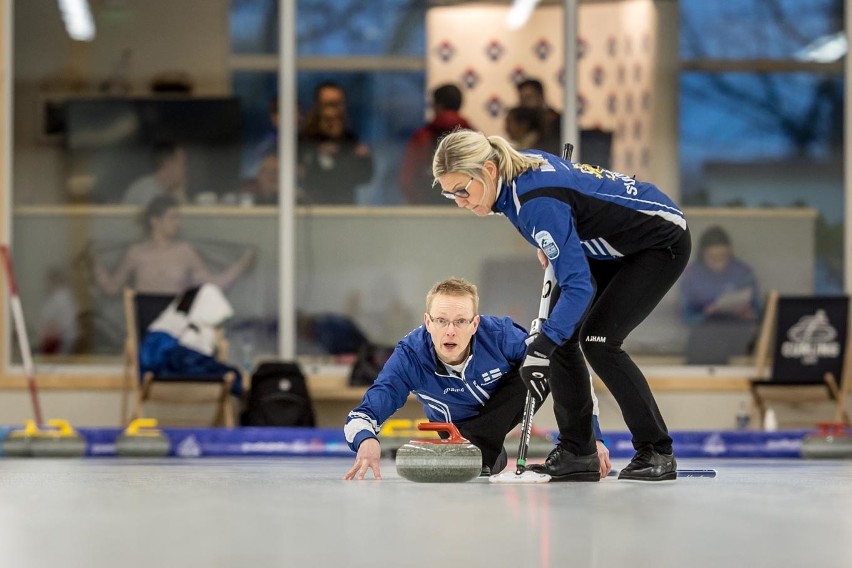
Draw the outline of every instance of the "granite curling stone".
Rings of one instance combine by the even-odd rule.
[[[27,457],[31,456],[31,450],[30,448],[32,439],[39,431],[38,426],[34,420],[26,420],[23,430],[13,430],[9,432],[2,442],[3,456],[14,457]]]
[[[452,423],[435,423],[420,423],[417,428],[422,431],[448,432],[449,437],[445,439],[427,439],[413,440],[399,448],[396,454],[396,468],[399,475],[408,480],[416,482],[430,482],[447,483],[468,481],[479,476],[482,468],[482,458],[481,451],[462,436]]]
[[[808,459],[852,459],[852,432],[848,431],[843,423],[817,423],[818,431],[807,435],[803,440],[801,450],[802,457]]]
[[[30,456],[35,457],[81,457],[85,455],[87,447],[86,440],[72,428],[68,421],[61,419],[49,419],[47,423],[48,428],[39,431],[32,436],[30,444]]]
[[[165,457],[169,455],[171,450],[171,445],[170,441],[161,430],[157,429],[157,420],[152,418],[141,418],[132,421],[121,435],[116,439],[116,453],[121,457]]]

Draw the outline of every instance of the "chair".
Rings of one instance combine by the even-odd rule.
[[[212,426],[234,427],[234,420],[230,393],[235,380],[242,380],[235,372],[227,372],[220,376],[187,375],[160,377],[151,372],[146,372],[140,378],[139,350],[142,339],[151,323],[162,313],[175,297],[170,295],[139,294],[128,288],[124,289],[124,307],[126,323],[126,338],[124,352],[124,374],[125,386],[122,397],[121,421],[124,426],[128,423],[127,412],[129,393],[133,392],[134,404],[131,420],[143,417],[145,410],[145,403],[150,400],[179,403],[215,403],[216,410],[212,422]],[[227,342],[222,331],[218,329],[216,347],[217,359],[224,360],[227,356]]]
[[[852,364],[852,350],[849,339],[849,298],[845,296],[779,296],[778,291],[770,291],[757,345],[756,358],[757,377],[750,381],[753,411],[757,419],[756,424],[763,424],[767,410],[766,402],[770,400],[795,405],[828,400],[834,402],[835,413],[834,422],[850,424],[850,416],[846,406],[846,396]],[[773,352],[771,369],[767,371],[770,348]]]

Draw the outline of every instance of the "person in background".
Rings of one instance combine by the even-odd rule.
[[[540,116],[540,134],[537,148],[558,155],[561,151],[561,114],[547,105],[543,83],[537,79],[529,78],[517,84],[517,89],[520,106],[532,109],[538,112]]]
[[[256,205],[277,205],[279,196],[278,175],[279,177],[279,160],[277,154],[269,154],[264,156],[259,165],[255,177],[243,186],[241,190],[242,194],[249,200],[249,203]]]
[[[409,204],[446,204],[445,200],[430,190],[432,186],[431,166],[432,156],[439,139],[456,128],[473,128],[469,121],[459,113],[463,102],[463,96],[461,90],[453,84],[443,84],[432,91],[432,109],[434,114],[431,121],[417,129],[408,140],[402,162],[399,180],[400,188]]]
[[[367,182],[373,177],[373,161],[370,148],[360,142],[356,134],[347,128],[344,110],[339,104],[329,103],[321,103],[320,107],[315,107],[309,115],[305,128],[299,136],[298,151],[298,167],[300,183],[300,193],[304,202],[308,204],[354,204],[356,200],[355,188],[359,185]]]
[[[153,198],[163,195],[169,195],[180,204],[185,204],[187,200],[187,157],[185,149],[171,142],[162,142],[155,145],[152,151],[152,158],[154,165],[154,171],[139,178],[130,184],[123,197],[122,203],[128,205],[146,206]]]
[[[730,238],[720,226],[712,226],[703,233],[699,240],[697,258],[685,268],[681,284],[684,300],[684,316],[687,323],[696,324],[715,319],[756,322],[760,309],[758,287],[753,269],[747,264],[734,256]]]
[[[537,110],[518,106],[509,110],[506,115],[504,128],[513,146],[519,150],[524,150],[539,147],[539,142],[541,135],[541,115]]]
[[[433,422],[450,422],[456,425],[462,435],[481,450],[483,463],[482,475],[497,474],[506,467],[508,459],[504,446],[506,436],[523,418],[527,390],[519,375],[526,348],[527,331],[508,318],[478,314],[479,298],[476,286],[464,279],[450,278],[435,284],[427,294],[423,324],[405,336],[398,344],[358,406],[348,414],[344,428],[345,437],[351,449],[357,453],[353,467],[345,474],[344,479],[362,479],[371,470],[376,479],[381,479],[380,464],[381,450],[378,435],[382,424],[404,405],[410,393],[414,394],[422,405],[427,418]],[[608,450],[602,443],[595,409],[594,422],[599,469],[593,475],[605,478],[611,467]],[[536,396],[537,410],[548,393],[546,385]],[[587,391],[594,397],[591,380],[587,372]]]
[[[590,473],[599,469],[591,420],[593,404],[587,386],[587,361],[608,388],[620,408],[636,451],[630,463],[619,472],[619,480],[660,481],[677,479],[677,467],[668,430],[644,374],[621,347],[625,339],[652,311],[678,279],[688,261],[692,244],[684,213],[656,185],[595,166],[572,162],[539,150],[519,153],[504,138],[461,129],[441,139],[433,160],[433,175],[445,196],[478,216],[501,213],[535,249],[542,266],[552,265],[561,292],[553,310],[540,331],[529,339],[520,373],[530,390],[549,377],[560,440],[545,462],[530,469],[551,475],[553,480],[592,481]]]
[[[141,220],[145,234],[141,241],[130,246],[113,272],[109,272],[97,258],[92,257],[95,283],[109,295],[118,294],[125,285],[131,285],[137,292],[151,294],[178,294],[191,287],[207,283],[215,284],[223,289],[228,289],[253,264],[255,255],[253,251],[247,250],[234,263],[218,274],[211,272],[193,245],[178,238],[180,231],[180,215],[178,202],[170,196],[154,197],[143,212]]]
[[[746,263],[734,256],[730,236],[719,226],[711,226],[700,236],[697,258],[686,267],[681,283],[681,290],[683,297],[683,317],[689,328],[689,335],[685,351],[687,364],[729,364],[731,356],[742,356],[747,354],[757,332],[759,315],[761,310],[758,284],[753,269]]]

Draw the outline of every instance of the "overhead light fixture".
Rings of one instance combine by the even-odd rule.
[[[58,4],[67,33],[73,39],[79,41],[92,41],[95,36],[95,26],[88,0],[58,0]]]
[[[521,28],[528,20],[537,4],[538,4],[540,0],[514,0],[512,5],[509,10],[506,20],[506,27],[510,30],[515,30]]]
[[[794,57],[799,60],[823,63],[828,63],[838,61],[846,54],[848,49],[846,36],[844,32],[837,32],[837,33],[821,36],[794,54]]]

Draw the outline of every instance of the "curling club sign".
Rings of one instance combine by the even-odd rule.
[[[832,373],[837,378],[841,374],[848,333],[849,298],[845,296],[816,296],[782,297],[778,298],[778,308],[775,335],[779,340],[775,342],[772,378],[778,382],[798,382],[812,380],[817,383],[822,383],[825,373]]]
[[[841,344],[837,340],[838,334],[837,330],[831,323],[825,311],[818,308],[814,314],[801,317],[798,322],[787,330],[787,340],[781,344],[781,355],[788,359],[798,359],[802,365],[814,365],[822,358],[839,358],[841,351]]]

